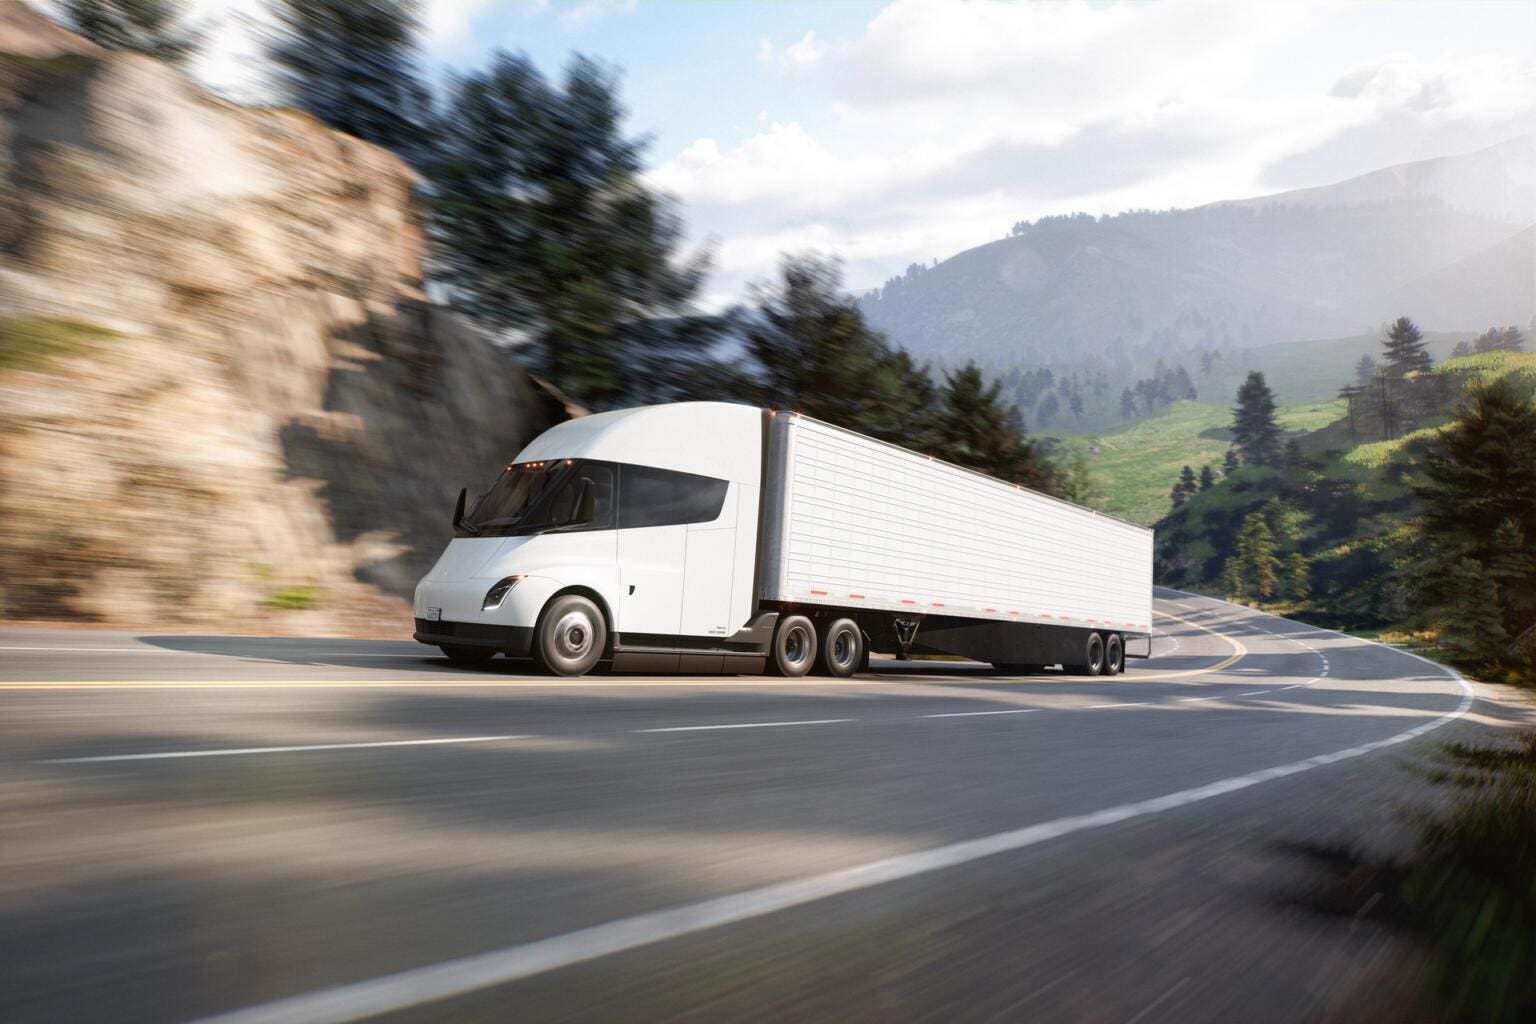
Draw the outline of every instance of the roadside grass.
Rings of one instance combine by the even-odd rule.
[[[120,337],[117,332],[91,323],[61,319],[0,317],[0,372],[42,369],[55,359],[86,353],[101,343]]]
[[[288,611],[295,610],[305,610],[318,606],[320,591],[317,586],[310,584],[297,584],[287,586],[277,591],[262,602],[265,607],[274,610]]]
[[[1430,780],[1455,790],[1448,812],[1419,818],[1414,848],[1399,861],[1376,861],[1339,850],[1310,850],[1324,868],[1311,902],[1320,909],[1353,918],[1375,916],[1416,935],[1433,953],[1433,966],[1424,979],[1426,993],[1455,1019],[1502,1024],[1536,1020],[1536,732],[1526,731],[1510,746],[1447,744]]]
[[[1207,463],[1219,472],[1230,441],[1231,410],[1225,406],[1181,400],[1155,416],[1113,433],[1094,435],[1065,435],[1060,444],[1064,453],[1084,452],[1096,484],[1104,495],[1095,506],[1108,513],[1147,526],[1163,517],[1171,507],[1169,494],[1183,465],[1189,465],[1197,472]],[[1344,415],[1343,401],[1324,401],[1282,408],[1276,413],[1280,424],[1288,433],[1320,429]]]

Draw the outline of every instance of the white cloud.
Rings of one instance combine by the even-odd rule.
[[[846,258],[853,287],[874,285],[907,265],[1001,237],[1014,220],[1079,209],[1101,214],[1131,207],[1184,206],[1331,180],[1425,154],[1416,148],[1441,141],[1452,151],[1515,134],[1536,117],[1532,43],[1523,54],[1413,52],[1395,44],[1390,9],[1324,3],[1259,6],[1223,0],[1111,5],[895,0],[850,40],[828,41],[810,32],[786,48],[759,41],[758,60],[795,80],[798,93],[817,89],[825,118],[765,124],[737,143],[702,138],[653,172],[653,181],[684,199],[686,216],[698,237],[720,236],[715,297],[735,295],[745,280],[770,273],[780,250],[805,247],[834,249]]]
[[[614,13],[625,13],[635,10],[638,0],[577,0],[579,1],[563,9],[559,16],[560,23],[564,28],[573,30],[583,28]]]

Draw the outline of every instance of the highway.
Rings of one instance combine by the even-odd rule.
[[[459,670],[417,643],[24,629],[0,630],[0,1021],[892,1021],[1047,1020],[1120,1021],[1405,1019],[1416,980],[1402,968],[1416,953],[1377,928],[1343,925],[1300,906],[1309,869],[1294,847],[1389,829],[1425,755],[1463,728],[1472,690],[1452,673],[1408,654],[1203,598],[1159,590],[1155,657],[1112,679],[997,675],[984,667],[884,662],[856,680],[613,676],[568,681],[531,675],[500,658],[485,671]]]

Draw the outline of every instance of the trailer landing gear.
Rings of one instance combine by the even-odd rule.
[[[910,660],[911,648],[915,639],[921,620],[917,619],[895,618],[892,622],[898,645],[900,660]]]

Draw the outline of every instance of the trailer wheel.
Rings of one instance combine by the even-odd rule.
[[[457,666],[471,667],[483,665],[489,662],[496,654],[496,650],[491,648],[452,644],[443,644],[440,648],[449,661]]]
[[[1122,638],[1117,634],[1110,634],[1105,641],[1104,674],[1109,675],[1115,675],[1122,674],[1125,668]]]
[[[1099,676],[1104,669],[1105,653],[1104,643],[1099,633],[1090,633],[1085,641],[1084,650],[1085,661],[1070,666],[1069,670],[1072,674],[1088,676]]]
[[[606,627],[602,613],[592,601],[578,594],[568,594],[553,601],[544,609],[535,634],[534,651],[537,660],[553,673],[565,676],[580,676],[591,670],[602,656],[606,642]]]
[[[818,636],[820,652],[819,665],[823,672],[835,677],[847,678],[858,672],[864,662],[864,645],[862,632],[852,619],[843,618],[832,621]]]
[[[800,677],[806,675],[816,663],[817,645],[816,632],[809,618],[799,615],[792,615],[779,619],[773,639],[771,653],[771,666],[776,674],[788,677]]]

